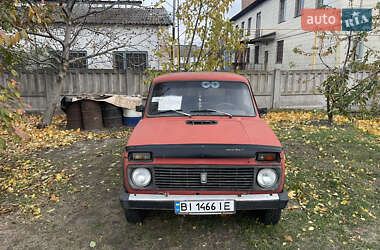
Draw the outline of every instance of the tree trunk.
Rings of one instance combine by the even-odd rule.
[[[198,25],[201,13],[203,6],[203,5],[201,2],[199,10],[195,24],[191,40],[189,47],[189,48],[186,61],[185,67],[185,71],[187,71],[189,70],[188,66],[191,54],[192,48],[194,41],[195,36],[197,32]]]
[[[53,96],[49,97],[48,98],[47,110],[44,112],[41,120],[38,126],[38,128],[44,128],[50,125],[51,125],[52,121],[57,105],[60,100],[60,98],[63,86],[63,81],[66,75],[66,72],[62,71],[61,71],[56,78],[56,82],[53,86]]]
[[[374,93],[372,98],[373,98],[371,105],[371,112],[376,113],[379,111],[378,108],[379,104],[378,99],[378,97],[380,93],[380,85],[377,85],[374,89]]]

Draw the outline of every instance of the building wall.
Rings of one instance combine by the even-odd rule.
[[[115,50],[116,51],[141,52],[146,52],[148,56],[147,67],[151,69],[159,69],[162,62],[162,60],[167,60],[167,58],[162,59],[156,56],[156,49],[158,51],[162,42],[158,35],[161,27],[157,26],[125,26],[111,25],[113,26],[92,27],[83,30],[78,37],[77,41],[72,46],[71,50],[80,51],[87,51],[87,55],[90,55],[102,48],[102,51],[115,47],[122,47]],[[113,54],[111,52],[87,60],[88,69],[113,69]],[[58,51],[62,50],[59,44],[48,39],[38,37],[39,43]],[[64,31],[58,27],[53,32],[59,37],[63,38]],[[107,33],[108,37],[93,32],[95,31],[100,31],[100,33]]]
[[[242,22],[245,21],[245,29],[244,34],[247,34],[248,23],[248,19],[252,17],[251,30],[251,35],[245,37],[248,39],[255,39],[256,16],[258,12],[261,12],[261,35],[264,35],[276,32],[275,40],[268,42],[249,45],[250,51],[250,64],[246,66],[248,70],[264,70],[264,54],[267,50],[269,55],[267,70],[278,69],[286,70],[293,69],[307,70],[312,69],[325,69],[324,65],[318,56],[315,57],[315,63],[313,67],[313,56],[296,55],[293,51],[294,48],[298,48],[306,52],[313,54],[313,50],[316,40],[316,33],[305,31],[301,29],[301,16],[295,17],[295,0],[286,0],[286,8],[285,21],[279,24],[280,0],[267,0],[260,4],[255,8],[237,20],[236,23],[240,28]],[[322,59],[328,65],[333,66],[341,64],[344,58],[343,57],[347,44],[343,42],[336,53],[328,57]],[[284,40],[284,47],[283,60],[282,64],[276,64],[277,41]],[[349,5],[349,0],[329,0],[329,6],[336,8],[347,8]],[[366,44],[374,48],[380,49],[380,44],[376,40],[377,36],[372,36]],[[259,64],[254,64],[254,46],[259,45],[260,49]],[[304,0],[304,8],[316,8],[317,0]],[[362,8],[370,8],[376,6],[376,0],[365,0]],[[354,0],[354,7],[359,7],[360,0]],[[325,44],[325,46],[333,45],[335,44]],[[319,40],[317,40],[317,46],[319,46]]]
[[[133,27],[118,27],[113,29],[116,34],[123,34],[119,36],[117,40],[125,43],[126,47],[121,48],[116,51],[142,52],[147,52],[148,58],[147,67],[151,69],[160,69],[160,59],[155,55],[155,51],[159,48],[159,40],[158,35],[159,31],[159,27],[155,26],[137,26]],[[108,53],[108,54],[90,59],[88,60],[89,69],[113,69],[113,58],[112,53]],[[80,46],[85,45],[88,41],[88,39],[80,39]],[[99,36],[97,43],[101,43],[101,39]],[[113,44],[117,44],[116,42]]]

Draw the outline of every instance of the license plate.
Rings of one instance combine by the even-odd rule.
[[[175,213],[178,214],[216,214],[235,213],[235,204],[233,200],[223,200],[221,201],[176,201],[175,204]]]

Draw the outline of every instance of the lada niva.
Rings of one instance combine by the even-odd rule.
[[[276,224],[280,219],[282,209],[286,207],[289,197],[284,187],[285,172],[283,148],[272,130],[260,116],[263,110],[258,109],[249,81],[242,76],[230,73],[210,72],[200,73],[176,73],[164,75],[155,79],[150,86],[149,94],[145,106],[136,107],[137,111],[143,112],[142,119],[135,128],[125,149],[123,171],[123,187],[119,198],[127,221],[133,223],[142,222],[145,210],[170,210],[179,215],[232,214],[239,210],[259,210],[259,220],[265,224]]]

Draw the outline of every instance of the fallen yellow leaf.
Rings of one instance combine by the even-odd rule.
[[[285,241],[288,242],[293,242],[293,240],[291,236],[285,236]]]

